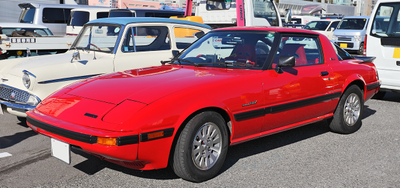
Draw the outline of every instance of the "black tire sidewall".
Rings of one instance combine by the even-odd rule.
[[[343,95],[340,100],[337,108],[334,114],[333,120],[330,125],[332,131],[344,134],[349,134],[354,132],[358,130],[361,126],[361,122],[363,115],[364,105],[363,94],[357,85],[352,85],[347,89]],[[348,98],[352,93],[356,94],[359,98],[360,104],[360,114],[358,119],[354,125],[350,126],[348,126],[344,119],[344,109],[345,103]]]
[[[226,157],[228,146],[228,134],[225,121],[220,114],[210,111],[206,111],[208,112],[203,112],[193,117],[186,125],[183,131],[187,133],[185,138],[180,137],[177,143],[177,147],[181,147],[178,145],[182,144],[184,151],[183,158],[179,159],[182,163],[186,170],[187,176],[182,178],[192,181],[199,182],[207,180],[215,176],[219,172],[223,165]],[[201,170],[196,167],[192,160],[192,153],[193,141],[197,133],[202,126],[207,122],[211,122],[215,124],[219,129],[221,133],[222,144],[222,148],[221,153],[218,159],[214,165],[210,169],[206,170]]]

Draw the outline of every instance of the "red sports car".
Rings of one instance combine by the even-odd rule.
[[[77,148],[111,162],[130,168],[144,170],[164,168],[170,163],[176,174],[186,180],[200,182],[216,176],[224,162],[229,146],[323,120],[327,120],[332,131],[344,134],[353,133],[361,127],[364,103],[378,91],[380,86],[375,66],[370,60],[355,59],[344,51],[330,42],[324,35],[311,31],[289,28],[257,27],[220,28],[208,33],[168,62],[163,62],[162,66],[130,70],[90,78],[65,87],[44,100],[33,110],[28,112],[27,124],[37,132],[51,137],[52,155],[70,164],[70,148]]]

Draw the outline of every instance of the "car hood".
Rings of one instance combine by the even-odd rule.
[[[213,82],[217,82],[223,79],[228,79],[235,75],[230,73],[228,69],[218,68],[196,67],[189,66],[186,68],[182,68],[178,66],[167,65],[163,66],[151,67],[143,69],[128,70],[123,72],[119,72],[91,79],[85,83],[71,89],[67,94],[109,103],[118,104],[127,99],[137,101],[142,103],[149,104],[158,99],[183,89],[189,89],[196,86]],[[239,70],[237,72],[245,72]]]
[[[0,75],[7,77],[7,75],[11,75],[19,77],[23,77],[22,71],[25,70],[31,73],[36,76],[36,81],[39,82],[45,80],[49,80],[57,78],[61,78],[75,76],[83,74],[82,71],[78,70],[77,66],[73,66],[74,64],[80,62],[83,64],[89,61],[93,61],[94,53],[92,52],[84,52],[80,51],[80,60],[74,60],[71,64],[72,54],[75,52],[72,50],[62,54],[48,55],[37,56],[33,57],[21,58],[4,61],[0,63]],[[103,53],[96,53],[95,55],[98,62],[110,55]],[[55,70],[58,73],[54,73]]]

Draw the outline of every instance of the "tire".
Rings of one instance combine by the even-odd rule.
[[[363,116],[364,101],[363,100],[363,94],[358,86],[354,85],[348,87],[340,99],[336,109],[334,113],[333,118],[329,125],[331,131],[343,134],[348,134],[356,132],[361,126],[361,120]]]
[[[374,99],[383,99],[384,95],[385,97],[386,92],[384,91],[380,91],[374,95],[373,98]]]
[[[363,55],[364,47],[364,43],[361,43],[358,51],[357,52],[358,55]]]
[[[194,182],[201,182],[212,178],[217,175],[224,163],[228,149],[228,132],[226,124],[221,115],[212,111],[207,111],[198,114],[191,119],[185,126],[178,138],[173,156],[172,167],[176,175],[177,175],[183,179]],[[212,151],[210,146],[215,147]],[[208,137],[213,136],[213,139]]]

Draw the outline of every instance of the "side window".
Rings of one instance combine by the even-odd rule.
[[[148,51],[169,50],[171,49],[169,35],[167,27],[161,26],[147,26],[143,27],[134,27],[128,28],[122,47],[122,52],[133,52]]]
[[[178,49],[184,49],[198,39],[195,34],[202,31],[195,29],[183,28],[179,27],[175,27],[174,30],[174,34],[176,42],[176,45]]]
[[[336,28],[339,23],[339,21],[335,21],[337,22],[333,22],[330,27],[329,30],[333,29],[332,28],[336,29]]]
[[[43,23],[67,23],[68,19],[69,18],[71,9],[53,8],[44,8],[43,11],[42,19]]]
[[[98,12],[97,15],[97,19],[102,18],[107,18],[109,14],[109,12]]]
[[[285,55],[294,56],[296,61],[295,66],[296,67],[314,65],[323,63],[322,58],[320,46],[317,38],[311,37],[282,37],[280,43],[279,47],[278,52],[273,63],[273,68],[275,68],[278,61],[280,55]]]
[[[229,9],[231,6],[231,0],[207,0],[206,2],[206,6],[207,10],[220,10]]]
[[[332,41],[331,43],[336,53],[339,60],[339,61],[349,59],[354,59],[351,55],[334,43]]]

